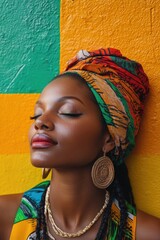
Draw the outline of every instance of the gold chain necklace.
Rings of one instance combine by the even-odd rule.
[[[51,234],[49,231],[49,230],[48,228],[47,233],[50,239],[55,240],[56,240]]]
[[[44,212],[46,220],[47,220],[47,216],[56,235],[66,238],[71,238],[78,237],[82,235],[88,231],[94,224],[97,221],[104,211],[108,204],[109,198],[109,193],[107,190],[105,196],[105,201],[103,206],[91,222],[84,228],[75,233],[71,233],[65,232],[57,226],[53,218],[50,206],[49,199],[50,190],[50,186],[49,186],[46,193],[45,202],[45,207]],[[51,235],[51,234],[48,230],[49,235]],[[51,239],[55,239],[53,238],[50,236]]]

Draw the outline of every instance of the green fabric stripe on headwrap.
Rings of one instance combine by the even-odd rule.
[[[107,106],[104,101],[94,88],[93,88],[91,84],[87,83],[92,92],[95,97],[95,99],[96,99],[101,111],[103,116],[105,120],[108,125],[113,125],[113,123],[114,125],[113,120],[109,112],[109,110]]]
[[[125,155],[126,158],[135,145],[134,128],[134,122],[132,117],[130,113],[128,105],[125,99],[119,90],[114,86],[110,80],[106,79],[106,81],[110,86],[116,94],[117,96],[121,101],[126,111],[126,113],[128,117],[130,120],[129,124],[128,125],[126,137],[127,141],[127,142],[131,143],[127,146],[126,150]],[[123,159],[120,159],[118,160],[123,161]],[[121,158],[121,155],[120,157]],[[123,158],[123,155],[122,157]]]

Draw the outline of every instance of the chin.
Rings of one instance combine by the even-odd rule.
[[[31,164],[36,167],[41,168],[50,167],[48,166],[50,161],[48,160],[50,160],[46,154],[41,152],[35,151],[37,152],[32,152],[30,156]]]

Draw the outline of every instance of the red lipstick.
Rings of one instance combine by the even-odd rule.
[[[47,135],[45,134],[37,134],[35,135],[34,135],[31,141],[31,145],[33,149],[43,149],[48,148],[52,146],[57,144],[57,142],[56,142]]]

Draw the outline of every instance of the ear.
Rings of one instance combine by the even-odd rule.
[[[104,138],[103,150],[106,154],[107,153],[111,151],[115,146],[115,142],[113,140],[111,136],[107,131]]]

